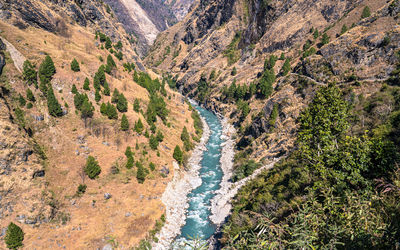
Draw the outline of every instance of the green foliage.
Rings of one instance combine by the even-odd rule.
[[[47,102],[48,110],[50,115],[55,117],[59,117],[63,115],[63,112],[61,106],[55,96],[51,85],[47,91]]]
[[[86,76],[83,87],[84,90],[89,91],[90,89],[90,83],[88,78]]]
[[[186,126],[184,126],[184,127],[181,134],[181,140],[183,141],[184,145],[184,149],[185,151],[189,151],[193,148],[193,144],[191,143],[190,136],[187,130]]]
[[[15,118],[17,122],[20,126],[22,128],[24,128],[26,124],[24,111],[17,107],[15,110]]]
[[[129,129],[129,122],[125,114],[122,115],[121,124],[121,130],[124,131],[128,131]]]
[[[347,32],[348,31],[348,27],[345,25],[347,24],[343,24],[342,28],[341,29],[340,35],[341,35]]]
[[[228,47],[224,52],[224,56],[227,57],[228,63],[228,65],[231,65],[238,61],[240,58],[240,53],[238,50],[238,46],[241,39],[241,31],[237,32],[231,42],[228,46]]]
[[[134,111],[138,113],[139,113],[140,109],[140,106],[139,99],[135,98],[133,106]]]
[[[144,128],[144,126],[140,118],[139,119],[136,123],[135,121],[135,125],[134,128],[137,133],[140,134],[143,132]]]
[[[250,108],[248,102],[247,102],[240,100],[237,103],[237,110],[241,111],[241,115],[240,119],[243,120],[246,118],[250,111]]]
[[[235,183],[236,182],[242,179],[251,175],[254,171],[260,167],[260,164],[255,162],[254,160],[250,160],[245,163],[235,168],[234,173],[232,179]]]
[[[100,90],[100,85],[103,86],[104,86],[105,82],[106,82],[105,69],[104,65],[101,65],[98,70],[95,74],[94,79],[94,88],[98,90]]]
[[[318,29],[315,29],[313,34],[313,38],[316,39],[318,38],[320,34],[319,33]]]
[[[104,88],[103,93],[105,96],[110,96],[110,90],[108,82],[105,82],[104,84]]]
[[[159,143],[159,142],[156,137],[157,136],[151,135],[150,134],[149,142],[150,148],[153,150],[157,150]]]
[[[116,103],[118,103],[118,99],[120,95],[119,91],[117,91],[119,90],[115,88],[112,96],[111,102],[115,104]]]
[[[156,167],[154,163],[152,162],[150,162],[149,165],[150,170],[153,171],[157,168]]]
[[[128,108],[128,104],[127,100],[123,94],[124,93],[120,93],[118,97],[117,106],[117,108],[119,112],[127,112]]]
[[[196,133],[200,138],[203,132],[203,123],[199,114],[197,111],[198,110],[193,109],[192,112],[191,116],[194,122],[194,126]]]
[[[137,161],[136,164],[137,172],[137,176],[136,176],[139,183],[144,183],[147,173],[146,170],[142,164],[143,163],[141,163]]]
[[[26,101],[24,97],[20,94],[19,95],[19,99],[18,97],[19,104],[21,107],[25,107],[26,103]]]
[[[160,130],[158,132],[157,130],[156,139],[160,142],[162,142],[164,140],[164,136]]]
[[[88,156],[84,170],[84,171],[88,176],[91,179],[95,179],[101,173],[101,169],[98,163],[94,157],[92,156]]]
[[[136,71],[135,71],[133,76],[133,80],[146,89],[149,93],[151,95],[160,90],[161,86],[159,79],[151,79],[150,75],[144,72],[140,72],[138,75]]]
[[[309,49],[304,51],[302,55],[302,57],[303,59],[315,54],[316,53],[316,49],[314,47],[310,47]]]
[[[76,194],[79,196],[85,193],[87,188],[87,185],[85,184],[79,184],[79,186],[78,186]]]
[[[98,102],[101,100],[101,96],[99,90],[96,90],[95,93],[95,101]]]
[[[73,62],[72,60],[70,67],[71,65],[71,70],[75,72],[79,72],[80,71],[80,67],[78,62],[74,57]]]
[[[119,50],[121,50],[123,47],[123,45],[121,41],[119,41],[114,45],[114,49],[115,48]]]
[[[24,234],[24,233],[21,228],[17,225],[11,222],[8,226],[7,229],[6,234],[4,239],[8,249],[17,249],[23,246]]]
[[[197,97],[200,102],[204,102],[208,96],[210,92],[210,86],[208,82],[207,81],[206,77],[203,75],[202,75],[199,82],[198,83],[196,93]]]
[[[264,71],[262,76],[258,84],[258,86],[259,92],[262,98],[267,98],[272,94],[273,90],[273,84],[276,80],[274,69],[273,69],[277,60],[277,56],[272,55],[264,61]]]
[[[236,67],[233,67],[232,72],[231,70],[231,75],[234,76],[237,74],[237,70]]]
[[[180,145],[176,145],[176,146],[173,153],[173,158],[181,165],[183,162],[183,153],[180,147],[178,146]]]
[[[101,114],[108,117],[108,119],[118,119],[118,115],[117,110],[115,106],[108,102],[107,104],[103,103],[101,105],[100,110]]]
[[[28,85],[34,84],[34,85],[37,89],[38,85],[37,82],[37,72],[34,67],[29,60],[26,60],[23,65],[23,76],[24,80],[28,83]]]
[[[156,122],[157,118],[157,116],[161,118],[163,122],[166,122],[167,117],[169,112],[166,107],[166,104],[162,96],[156,95],[158,94],[154,94],[150,96],[150,101],[147,108],[146,114],[146,118],[149,124]]]
[[[116,67],[116,64],[111,55],[108,55],[107,58],[107,66],[108,66],[112,69]]]
[[[127,161],[125,166],[126,166],[127,169],[131,169],[134,165],[134,158],[133,156],[129,156],[128,158],[127,156]]]
[[[321,38],[321,44],[324,45],[328,44],[330,41],[330,37],[326,34],[328,33],[324,33]]]
[[[50,82],[53,76],[56,72],[56,71],[53,60],[52,59],[49,55],[47,55],[44,60],[41,64],[39,68],[38,75],[39,73],[39,78],[41,82],[41,89],[43,93],[46,93],[47,89],[47,86]]]
[[[278,104],[274,104],[273,109],[272,111],[268,122],[270,126],[273,126],[271,127],[275,126],[276,120],[278,116]]]
[[[81,118],[84,119],[93,117],[94,111],[95,110],[91,102],[86,98],[83,101],[82,105],[80,109],[81,113]]]
[[[362,20],[364,18],[370,17],[371,15],[371,11],[369,7],[370,6],[365,6],[362,12],[361,16]]]
[[[75,84],[73,84],[71,89],[71,93],[75,94],[79,93],[78,92],[77,88]]]
[[[283,76],[286,76],[291,70],[291,66],[289,58],[287,58],[284,63],[282,67],[282,68],[281,72]]]
[[[106,37],[105,44],[105,48],[107,49],[111,49],[112,47],[112,43],[110,38],[108,37]]]

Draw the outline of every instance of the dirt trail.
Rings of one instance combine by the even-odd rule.
[[[12,59],[16,68],[17,68],[20,73],[22,73],[23,69],[23,63],[25,62],[26,58],[9,42],[5,39],[6,38],[1,37],[0,38],[4,43],[6,46],[7,51],[9,52]]]

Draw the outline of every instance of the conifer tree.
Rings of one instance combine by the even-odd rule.
[[[114,103],[118,103],[118,99],[120,95],[118,90],[119,89],[115,88],[112,96],[111,102]]]
[[[321,44],[324,45],[328,44],[330,40],[330,37],[326,34],[328,33],[324,33],[322,36],[321,40]]]
[[[121,130],[124,131],[128,131],[129,129],[129,122],[125,114],[122,115],[121,124]]]
[[[18,97],[19,103],[19,104],[21,107],[25,107],[26,103],[26,101],[24,97],[20,94],[19,95],[19,99]]]
[[[88,78],[86,77],[84,82],[83,89],[89,91],[90,89],[90,83]]]
[[[176,145],[175,150],[174,148],[173,158],[181,165],[183,162],[183,153],[180,147],[178,146],[180,145]]]
[[[184,142],[190,140],[190,137],[186,127],[185,125],[184,127],[181,134],[181,140]]]
[[[105,96],[110,96],[110,90],[108,82],[106,81],[104,84],[104,88],[103,93]]]
[[[11,249],[17,249],[23,246],[22,241],[23,243],[24,237],[24,233],[21,228],[17,225],[11,222],[8,226],[7,229],[5,238],[5,242],[8,248]]]
[[[86,98],[85,98],[82,105],[80,111],[81,109],[81,118],[84,119],[93,117],[94,112],[94,108],[91,102]]]
[[[23,75],[24,79],[28,84],[29,85],[34,84],[35,87],[38,88],[37,79],[37,72],[34,67],[29,60],[26,60],[23,65]]]
[[[129,169],[131,169],[134,165],[134,160],[133,156],[131,156],[127,158],[126,168]]]
[[[143,132],[144,126],[140,118],[139,119],[136,123],[135,121],[135,131],[139,134],[141,134]]]
[[[118,98],[117,107],[117,108],[119,112],[127,112],[128,108],[128,104],[127,100],[123,94],[124,93],[121,93]]]
[[[106,37],[105,46],[106,49],[108,49],[112,48],[112,43],[110,38],[108,37]]]
[[[282,75],[285,76],[289,73],[291,69],[290,60],[287,58],[285,61],[283,66],[282,67]]]
[[[88,156],[84,170],[84,171],[88,176],[90,179],[94,179],[101,173],[101,169],[98,163],[94,157],[92,156]]]
[[[153,135],[151,135],[149,139],[150,148],[153,150],[156,150],[158,146],[159,142],[155,136]]]
[[[78,61],[74,58],[72,62],[71,63],[71,70],[75,72],[79,72],[80,71],[80,67]]]
[[[371,14],[371,12],[369,6],[365,6],[362,12],[361,18],[366,18],[370,16]]]
[[[95,101],[98,102],[101,100],[101,96],[99,90],[96,90],[95,93]]]
[[[107,65],[112,69],[116,67],[116,63],[115,62],[113,59],[113,57],[109,54],[107,57]]]
[[[73,84],[71,89],[71,93],[76,94],[74,95],[78,94],[78,92],[77,88],[75,84]]]
[[[125,156],[128,158],[133,156],[133,153],[130,146],[127,146],[126,150],[125,151]]]
[[[133,108],[135,112],[139,113],[140,109],[140,104],[138,99],[136,98],[134,101]]]
[[[42,85],[42,87],[41,89],[43,93],[47,93],[43,91],[46,90],[47,92],[47,85],[51,80],[56,71],[53,60],[52,59],[49,55],[47,55],[44,60],[41,64],[38,71],[40,80]]]
[[[26,91],[26,96],[29,101],[34,102],[35,102],[35,98],[33,93],[28,87]]]
[[[102,103],[100,107],[100,113],[103,115],[107,115],[107,105],[104,103]]]
[[[47,92],[47,101],[49,114],[55,117],[59,117],[63,115],[63,112],[61,106],[55,96],[54,93],[53,89],[50,87]]]
[[[137,179],[139,183],[144,183],[146,175],[146,172],[143,166],[140,162],[136,162],[137,172]]]

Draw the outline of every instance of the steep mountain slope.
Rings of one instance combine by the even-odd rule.
[[[169,89],[167,82],[156,80],[158,76],[150,71],[148,75],[134,50],[135,44],[106,6],[99,1],[39,1],[32,0],[20,2],[1,1],[1,38],[5,44],[0,43],[0,60],[2,71],[0,82],[0,130],[1,135],[0,172],[0,236],[3,240],[10,221],[20,226],[25,234],[23,244],[26,249],[66,248],[71,249],[95,249],[104,247],[134,247],[142,240],[153,235],[148,232],[162,222],[164,208],[160,198],[171,177],[174,147],[178,145],[183,148],[183,142],[178,139],[185,125],[190,134],[195,135],[192,112],[179,94]],[[0,249],[7,247],[2,239]]]
[[[311,235],[302,235],[298,222],[311,223],[315,228],[323,222],[308,221],[304,218],[334,218],[318,216],[308,211],[319,211],[317,207],[330,205],[322,202],[326,197],[320,193],[333,192],[333,199],[352,199],[362,204],[368,200],[385,200],[379,210],[372,206],[364,209],[369,215],[386,221],[380,225],[388,230],[393,226],[393,236],[398,234],[397,219],[378,213],[380,209],[398,214],[399,210],[389,201],[399,196],[397,191],[388,198],[371,176],[379,177],[394,190],[398,189],[394,171],[398,158],[398,147],[383,150],[391,157],[383,174],[373,167],[383,163],[373,147],[362,152],[369,152],[367,163],[355,163],[350,169],[363,168],[361,176],[353,176],[355,181],[363,180],[367,185],[345,184],[347,198],[335,196],[339,187],[320,176],[307,161],[299,148],[304,141],[297,138],[299,126],[307,126],[306,121],[299,122],[310,102],[314,104],[329,109],[331,104],[313,98],[317,95],[335,95],[335,101],[342,104],[343,98],[348,106],[342,117],[349,117],[349,131],[344,129],[337,138],[330,138],[340,153],[351,155],[345,148],[344,134],[357,141],[365,132],[366,144],[381,140],[390,144],[395,143],[399,127],[391,121],[397,121],[398,101],[398,51],[400,43],[398,23],[399,1],[289,1],[228,0],[212,1],[203,0],[198,3],[184,20],[158,36],[145,62],[161,72],[170,72],[177,77],[177,86],[184,94],[196,99],[210,109],[225,115],[238,127],[237,144],[234,173],[231,181],[235,182],[249,176],[254,170],[271,162],[276,158],[284,157],[276,170],[267,171],[243,188],[234,201],[233,215],[225,226],[223,243],[234,248],[272,246],[301,248],[313,246],[339,247],[332,242],[326,243],[331,239],[354,247],[360,244],[362,236],[354,234],[350,240],[342,235],[337,238],[323,238],[330,234]],[[372,225],[370,231],[364,233],[371,241],[366,241],[364,246],[385,246],[392,238]],[[355,175],[340,163],[332,163],[327,160],[318,163],[327,174],[334,168],[337,172],[336,180],[340,182],[341,175]],[[306,187],[314,190],[313,181],[337,190],[324,190],[317,194],[304,191]],[[360,230],[345,228],[341,223],[346,220],[342,218],[336,225],[350,236],[349,230]],[[311,145],[308,153],[320,157],[319,143],[314,150]],[[378,197],[371,197],[370,189],[380,193]],[[338,202],[343,205],[358,209],[357,205]],[[317,202],[310,205],[305,200],[316,198]],[[327,87],[329,83],[334,83],[338,89]],[[346,216],[333,209],[328,211]],[[300,238],[291,238],[287,235],[298,235]],[[365,191],[362,198],[357,190]],[[311,117],[307,116],[310,122],[316,117]],[[384,133],[381,126],[388,127]],[[335,228],[331,232],[340,234]],[[309,138],[317,137],[308,133]],[[386,238],[379,242],[378,237]],[[375,220],[366,222],[373,224]]]

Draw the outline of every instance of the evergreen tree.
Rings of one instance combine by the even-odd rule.
[[[117,88],[115,88],[112,96],[111,102],[114,103],[118,103],[118,99],[120,95],[120,94]]]
[[[161,131],[159,131],[161,130],[157,131],[157,133],[156,137],[159,142],[162,142],[164,139],[164,137]]]
[[[231,70],[231,75],[234,76],[237,74],[237,70],[236,67],[233,67],[232,72]]]
[[[98,70],[95,74],[94,79],[94,84],[96,90],[97,88],[96,86],[100,87],[98,85],[104,86],[105,81],[106,83],[106,78],[104,70],[105,70],[105,66],[103,65],[101,65]]]
[[[190,139],[190,137],[186,127],[185,125],[184,127],[181,134],[181,139],[183,142],[191,140]]]
[[[86,98],[85,98],[82,105],[80,111],[81,109],[81,118],[84,119],[93,117],[94,112],[94,108],[91,102]]]
[[[5,237],[5,242],[8,248],[11,249],[17,249],[23,246],[22,241],[23,243],[24,237],[24,233],[21,228],[17,225],[11,222],[8,226],[7,229]]]
[[[128,131],[129,129],[129,122],[125,114],[122,115],[121,124],[121,130],[124,131]]]
[[[113,59],[113,57],[109,54],[107,58],[107,65],[112,69],[116,67],[116,63],[115,62]]]
[[[96,160],[93,156],[88,156],[84,170],[84,171],[88,176],[90,179],[94,179],[101,173],[101,169],[97,161]]]
[[[149,165],[150,170],[153,171],[154,171],[156,167],[154,163],[152,162],[150,162]]]
[[[106,37],[105,46],[106,49],[108,49],[112,48],[112,43],[110,38],[108,37]]]
[[[104,88],[103,93],[105,96],[110,96],[110,90],[108,82],[106,81],[104,84]]]
[[[109,103],[107,105],[107,117],[110,119],[116,119],[114,120],[118,119],[118,114],[116,109],[115,106]]]
[[[317,39],[319,36],[318,28],[317,30],[316,28],[313,34],[314,39]]]
[[[77,88],[75,84],[73,84],[71,89],[71,93],[76,94],[74,95],[78,94],[78,92]]]
[[[136,98],[134,101],[133,108],[135,112],[139,113],[140,109],[140,104],[138,99]]]
[[[176,145],[175,150],[174,148],[173,158],[181,165],[183,162],[183,153],[180,147],[178,146],[180,145]]]
[[[96,90],[95,93],[95,101],[98,102],[101,100],[101,96],[99,90]]]
[[[26,96],[29,101],[34,102],[35,102],[35,98],[33,93],[28,87],[26,91]]]
[[[126,168],[129,169],[131,169],[132,168],[134,164],[134,160],[133,156],[131,156],[127,158]]]
[[[128,108],[128,104],[127,100],[123,94],[124,93],[121,93],[118,98],[117,107],[117,108],[119,112],[127,112]]]
[[[89,91],[90,89],[90,83],[88,78],[86,76],[83,87],[84,90]]]
[[[79,72],[80,71],[80,67],[78,61],[74,58],[72,62],[71,63],[71,70],[75,72]]]
[[[285,61],[283,66],[282,67],[282,75],[285,76],[289,73],[291,69],[290,60],[287,58]]]
[[[150,148],[153,150],[156,150],[158,146],[159,142],[155,136],[153,135],[151,135],[149,139]]]
[[[47,92],[47,101],[49,114],[55,117],[59,117],[63,115],[63,112],[61,106],[55,96],[52,88],[50,87]]]
[[[347,28],[346,24],[343,24],[342,28],[341,29],[341,34],[340,32],[341,35],[347,32],[348,30],[348,26]]]
[[[144,126],[140,118],[139,119],[136,123],[135,121],[135,131],[139,134],[141,134],[143,132]]]
[[[47,55],[44,60],[41,64],[38,71],[39,75],[39,78],[41,82],[42,87],[41,89],[43,93],[46,93],[45,90],[47,91],[47,84],[50,83],[51,80],[56,71],[53,60],[52,59],[49,55]]]
[[[102,103],[100,107],[100,113],[103,115],[107,116],[107,105],[104,103]]]
[[[369,6],[365,6],[362,12],[361,18],[365,18],[370,17],[371,13]]]
[[[37,80],[37,72],[34,67],[29,60],[26,60],[23,65],[23,74],[24,80],[29,84],[27,85],[35,84],[33,85],[37,88],[38,87]]]
[[[259,83],[259,89],[261,94],[263,98],[267,98],[272,94],[273,90],[273,83],[275,82],[276,78],[276,77],[272,68],[271,70],[269,70],[265,71]]]
[[[133,156],[133,153],[130,146],[127,146],[126,150],[125,151],[125,156],[128,158]]]
[[[143,166],[140,162],[136,162],[137,172],[137,176],[136,176],[139,183],[144,183],[146,175],[146,172]]]
[[[26,103],[26,101],[24,97],[20,94],[19,95],[19,99],[18,97],[19,103],[19,104],[21,107],[25,107]]]
[[[329,43],[330,39],[330,37],[326,34],[328,33],[324,33],[322,36],[321,40],[321,44],[324,45]]]

